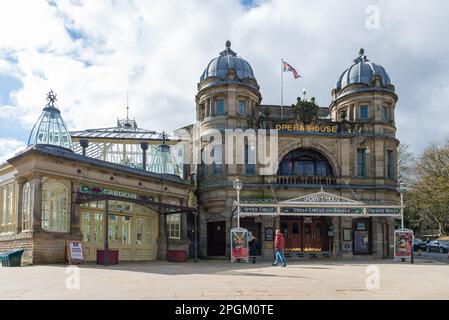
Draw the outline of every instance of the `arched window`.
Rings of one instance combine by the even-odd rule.
[[[28,181],[23,187],[22,200],[22,231],[27,231],[31,230],[34,201],[34,184],[32,187]]]
[[[42,228],[47,231],[54,232],[69,232],[69,195],[67,187],[62,183],[57,182],[50,180],[48,180],[42,184]]]
[[[280,163],[278,175],[283,176],[333,176],[334,174],[332,167],[327,159],[322,155],[318,152],[308,149],[298,149],[293,151],[292,151],[285,156]]]

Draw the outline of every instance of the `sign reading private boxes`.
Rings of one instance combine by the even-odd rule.
[[[401,230],[395,230],[394,247],[394,260],[396,261],[411,260],[413,247],[413,243],[414,235],[412,230],[405,229]]]
[[[80,264],[85,262],[84,256],[83,245],[81,241],[67,241],[67,255],[68,263],[71,264]]]
[[[249,237],[248,230],[241,228],[235,228],[231,230],[231,262],[242,261],[242,260],[248,262],[249,260],[248,237]]]

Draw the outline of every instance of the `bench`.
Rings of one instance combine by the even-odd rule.
[[[0,254],[0,260],[1,262],[3,267],[20,267],[21,265],[21,259],[23,254],[25,250],[23,249],[16,249],[3,253]]]

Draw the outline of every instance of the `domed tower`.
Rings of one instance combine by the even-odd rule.
[[[330,105],[331,120],[342,123],[342,128],[351,133],[351,141],[353,153],[351,153],[351,169],[348,173],[354,179],[364,178],[358,181],[369,181],[365,179],[373,179],[377,185],[387,184],[393,187],[397,184],[397,178],[395,164],[396,152],[399,142],[396,138],[395,109],[398,98],[395,92],[395,88],[385,68],[379,64],[370,61],[365,54],[364,49],[360,49],[359,55],[351,66],[342,73],[336,84],[336,88],[332,90],[332,101]],[[391,200],[395,199],[397,195],[395,191],[391,195]]]
[[[385,130],[389,130],[393,134],[395,133],[394,118],[394,112],[396,103],[398,98],[395,92],[395,88],[392,84],[389,76],[384,67],[379,64],[371,62],[365,54],[364,49],[360,49],[359,56],[355,59],[353,64],[341,74],[335,88],[332,91],[332,102],[330,106],[331,118],[335,121],[339,121],[343,120],[369,122],[377,124],[382,124]]]
[[[61,116],[60,110],[55,105],[56,100],[56,95],[51,90],[47,95],[47,105],[43,108],[43,112],[34,126],[29,137],[28,146],[41,144],[61,147],[72,151],[72,142],[70,134],[64,121]]]
[[[229,231],[232,227],[232,211],[233,201],[236,197],[235,191],[232,186],[232,182],[236,177],[248,174],[255,175],[256,169],[255,164],[249,164],[250,150],[247,139],[245,143],[245,164],[226,164],[224,144],[225,140],[224,130],[238,128],[243,130],[255,127],[259,112],[259,106],[262,99],[259,90],[259,86],[249,63],[231,49],[231,42],[227,40],[225,50],[209,62],[200,79],[196,101],[197,120],[200,124],[201,134],[208,134],[210,129],[215,129],[222,132],[222,138],[221,145],[214,141],[213,150],[207,150],[212,144],[203,140],[201,147],[202,159],[209,154],[214,160],[213,165],[202,162],[201,166],[192,168],[192,172],[198,172],[197,186],[198,194],[200,233],[200,256],[222,256],[230,252],[227,244]]]
[[[219,129],[228,128],[243,128],[252,127],[258,114],[258,107],[262,99],[259,91],[259,87],[250,64],[231,49],[231,42],[227,41],[225,50],[219,53],[219,56],[210,61],[201,76],[196,97],[197,113],[197,121],[201,121],[202,129],[213,128]]]

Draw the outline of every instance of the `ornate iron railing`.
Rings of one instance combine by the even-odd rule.
[[[337,183],[337,179],[336,177],[328,176],[277,176],[277,184],[280,185],[336,185]]]

